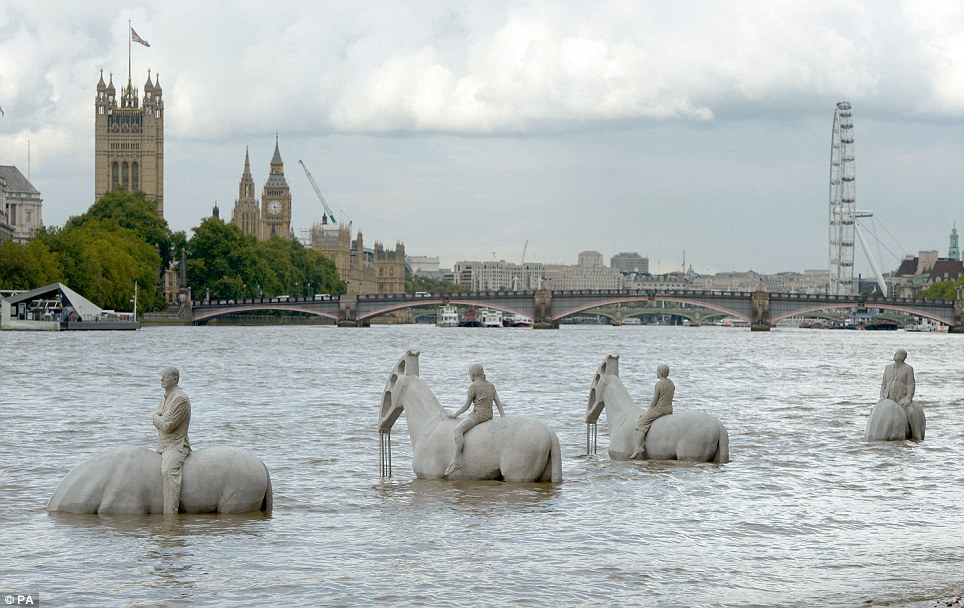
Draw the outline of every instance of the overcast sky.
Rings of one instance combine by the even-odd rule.
[[[404,242],[408,255],[438,256],[444,268],[464,259],[574,263],[580,251],[635,252],[650,258],[652,272],[676,270],[684,263],[701,273],[750,269],[765,273],[828,267],[829,154],[835,104],[842,99],[853,103],[858,208],[874,211],[876,221],[864,223],[884,270],[893,270],[902,254],[937,248],[945,256],[953,223],[964,233],[964,4],[958,0],[876,1],[468,2],[271,2],[204,1],[127,2],[4,0],[0,13],[0,163],[17,165],[29,177],[44,199],[44,221],[59,226],[94,202],[94,100],[100,68],[121,87],[128,73],[128,20],[150,47],[132,45],[132,80],[142,88],[149,69],[160,77],[165,101],[165,215],[172,229],[190,231],[219,204],[222,218],[230,220],[247,146],[260,197],[277,134],[293,199],[293,226],[299,234],[321,219],[322,208],[297,160],[304,160],[340,219],[350,219],[368,244]],[[857,272],[870,275],[869,266],[858,251]]]

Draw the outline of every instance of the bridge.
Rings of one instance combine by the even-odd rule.
[[[327,296],[323,298],[249,298],[237,300],[194,300],[181,307],[181,320],[199,325],[219,316],[272,310],[297,312],[329,318],[342,326],[367,326],[373,318],[403,309],[457,305],[491,308],[532,318],[539,328],[557,328],[561,319],[597,308],[620,306],[624,304],[670,302],[708,309],[746,321],[754,331],[767,331],[782,319],[825,310],[872,308],[915,315],[949,325],[955,332],[964,332],[964,288],[958,288],[955,300],[934,300],[858,295],[854,296],[788,293],[681,290],[590,290],[484,291],[437,294],[392,294]]]

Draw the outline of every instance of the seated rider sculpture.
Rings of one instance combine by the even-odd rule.
[[[474,404],[474,408],[468,417],[460,422],[455,430],[455,452],[451,462],[444,472],[445,477],[462,468],[461,460],[464,443],[464,434],[477,425],[493,419],[493,402],[498,409],[500,416],[505,417],[502,403],[493,384],[486,379],[482,364],[472,364],[469,369],[470,386],[465,404],[457,412],[448,414],[449,418],[455,419]]]
[[[649,409],[641,414],[635,427],[638,432],[637,448],[630,457],[631,460],[645,457],[645,438],[653,422],[660,417],[673,413],[672,403],[675,392],[675,384],[668,378],[669,372],[668,364],[660,364],[657,368],[657,376],[658,380],[655,386],[653,398]]]
[[[880,390],[880,399],[889,399],[900,405],[906,410],[913,400],[915,389],[915,381],[913,367],[906,363],[907,352],[903,349],[898,349],[893,356],[894,362],[886,366]]]

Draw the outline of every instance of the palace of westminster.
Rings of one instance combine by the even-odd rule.
[[[695,289],[749,291],[763,287],[769,290],[823,294],[829,282],[829,270],[812,270],[766,275],[750,272],[697,275],[691,269],[654,276],[649,273],[649,260],[635,252],[618,253],[605,266],[602,254],[592,251],[581,252],[577,265],[459,261],[452,270],[439,269],[438,257],[406,257],[404,245],[398,242],[392,251],[376,241],[371,249],[365,247],[361,231],[352,239],[351,224],[330,225],[325,215],[311,229],[307,245],[332,259],[340,279],[346,282],[349,295],[404,293],[406,268],[414,273],[447,280],[472,290],[589,289]],[[164,218],[164,99],[159,77],[149,72],[141,95],[129,77],[119,96],[111,76],[105,84],[102,70],[95,95],[95,201],[116,187],[142,192],[156,204],[158,214]],[[295,239],[291,224],[293,202],[276,134],[274,150],[259,199],[247,149],[231,220],[242,232],[261,240],[276,238]],[[26,241],[42,226],[42,199],[39,192],[15,166],[0,164],[0,240]],[[936,250],[920,252],[918,256],[907,255],[888,281],[899,295],[910,296],[935,280],[953,280],[964,274],[956,228],[952,230],[947,257],[941,257]],[[182,288],[173,269],[164,272],[164,292],[173,304]]]
[[[164,102],[159,77],[152,78],[149,71],[142,98],[130,81],[121,89],[119,100],[111,76],[106,84],[102,73],[97,85],[95,131],[95,201],[117,186],[128,190],[142,190],[156,204],[158,214],[164,218]],[[377,241],[371,249],[365,248],[361,231],[352,239],[350,225],[331,226],[324,221],[311,228],[310,247],[324,254],[334,262],[339,278],[346,282],[349,294],[404,293],[405,267],[404,245],[397,243],[394,250],[388,250]],[[231,222],[247,234],[263,241],[273,237],[295,239],[291,224],[293,201],[276,135],[274,151],[259,202],[247,149]],[[174,301],[177,284],[176,274],[167,271],[164,282],[169,301]]]

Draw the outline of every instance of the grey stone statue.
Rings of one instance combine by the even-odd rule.
[[[673,413],[672,403],[675,393],[675,384],[668,378],[669,372],[668,364],[659,364],[656,373],[658,379],[654,389],[654,394],[649,409],[641,414],[635,427],[638,432],[636,449],[629,459],[645,458],[645,438],[652,424],[656,419]]]
[[[687,411],[671,413],[675,387],[668,377],[668,366],[662,365],[657,368],[658,379],[649,409],[645,410],[634,402],[619,376],[619,355],[609,355],[598,368],[590,387],[586,418],[587,425],[596,425],[601,412],[606,411],[609,430],[609,455],[612,460],[627,460],[642,457],[648,460],[671,460],[724,463],[729,461],[729,443],[727,429],[714,415],[698,411]],[[595,454],[594,441],[587,436],[587,449]]]
[[[493,403],[497,407],[501,418],[505,416],[503,404],[499,397],[493,384],[487,380],[482,365],[477,363],[470,366],[468,374],[470,379],[467,398],[463,406],[455,412],[448,414],[449,418],[456,419],[472,405],[475,405],[473,411],[457,425],[454,432],[455,446],[454,454],[451,462],[444,473],[445,477],[462,468],[461,462],[464,443],[464,434],[470,429],[479,424],[493,419]]]
[[[165,394],[153,416],[153,422],[158,431],[157,450],[131,445],[123,445],[99,454],[72,469],[59,484],[46,507],[49,512],[101,514],[205,513],[218,512],[224,513],[271,512],[273,500],[270,475],[263,462],[248,451],[232,447],[220,446],[192,451],[188,438],[191,411],[190,400],[178,385],[179,373],[175,368],[165,368],[160,375]]]
[[[440,403],[430,388],[419,376],[419,352],[408,350],[393,368],[386,383],[382,398],[378,427],[384,441],[382,457],[383,475],[391,476],[391,449],[390,432],[396,420],[404,414],[412,444],[412,468],[419,479],[476,480],[500,480],[508,482],[562,482],[562,458],[559,440],[555,432],[538,420],[525,416],[492,416],[491,409],[493,404],[503,410],[490,383],[477,383],[483,378],[480,367],[472,378],[467,405],[476,404],[476,411],[488,409],[489,420],[463,430],[462,459],[457,461],[453,436],[459,423]],[[461,468],[446,475],[446,468],[454,461],[461,462]]]
[[[179,372],[176,368],[168,367],[161,372],[161,386],[166,390],[153,417],[153,424],[158,430],[158,451],[161,455],[161,465],[162,491],[165,514],[177,513],[179,508],[182,479],[182,466],[191,451],[188,435],[191,415],[191,406],[188,396],[178,385],[179,379]]]
[[[899,349],[894,353],[893,362],[885,367],[880,389],[879,400],[871,412],[865,437],[866,441],[882,441],[911,439],[917,441],[923,441],[925,433],[926,421],[922,407],[913,401],[916,385],[913,367],[906,363],[907,353],[905,349]]]

